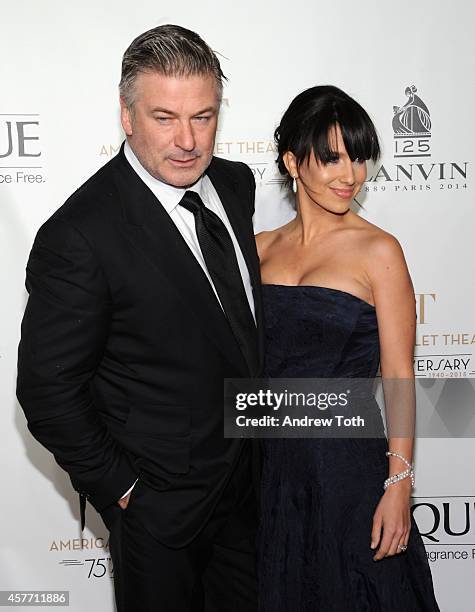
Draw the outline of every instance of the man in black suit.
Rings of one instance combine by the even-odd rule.
[[[80,494],[83,519],[86,498],[101,514],[109,530],[116,580],[116,603],[121,612],[246,611],[256,610],[254,538],[256,524],[249,441],[223,438],[223,378],[259,376],[262,353],[260,279],[252,227],[255,184],[248,166],[212,157],[224,76],[215,54],[197,34],[177,26],[160,26],[136,38],[124,54],[120,87],[122,124],[127,138],[118,155],[91,177],[39,230],[27,266],[28,299],[19,350],[18,395],[32,433],[68,473],[74,487]]]

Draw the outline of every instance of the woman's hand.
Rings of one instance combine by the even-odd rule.
[[[394,555],[402,552],[400,546],[407,546],[411,527],[410,510],[410,498],[412,487],[410,478],[406,478],[394,484],[388,486],[377,507],[373,519],[373,525],[371,537],[371,549],[378,549],[373,559],[379,561],[385,557]]]

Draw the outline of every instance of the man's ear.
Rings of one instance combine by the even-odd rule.
[[[120,110],[121,122],[124,131],[127,136],[132,136],[133,132],[133,128],[132,115],[130,108],[126,104],[124,99],[120,96],[120,104],[121,112]]]

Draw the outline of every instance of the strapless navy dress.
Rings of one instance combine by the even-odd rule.
[[[261,516],[258,539],[259,612],[439,612],[423,542],[413,519],[407,552],[375,562],[370,545],[373,514],[383,493],[383,483],[388,474],[387,439],[379,438],[261,439],[263,460],[261,491]],[[379,339],[375,308],[357,297],[339,290],[313,286],[263,285],[266,335],[266,376],[292,378],[375,377],[379,366]]]

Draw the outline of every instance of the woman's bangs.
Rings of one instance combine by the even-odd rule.
[[[326,117],[319,117],[318,125],[314,129],[305,154],[307,162],[313,150],[316,160],[323,164],[327,164],[338,159],[339,155],[336,149],[336,127],[340,127],[345,148],[351,160],[370,160],[377,161],[380,151],[377,134],[371,120],[363,115],[355,109],[349,109],[349,113],[343,111],[347,109],[338,109],[338,111]]]
[[[376,162],[380,154],[380,150],[377,135],[374,127],[369,117],[353,111],[347,115],[343,112],[339,122],[343,140],[347,153],[352,161],[359,160],[371,160]]]

